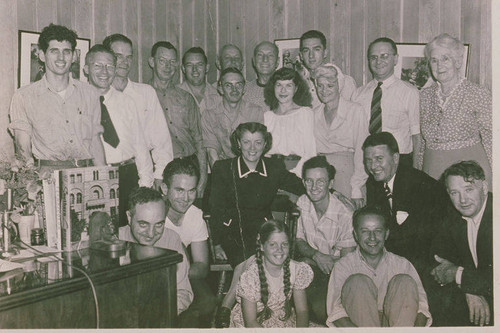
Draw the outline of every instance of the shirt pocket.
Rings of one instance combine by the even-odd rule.
[[[402,115],[395,113],[390,113],[384,116],[383,119],[383,126],[391,130],[398,130],[403,124],[404,117]]]

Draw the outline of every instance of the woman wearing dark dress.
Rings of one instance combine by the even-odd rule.
[[[216,257],[220,259],[227,259],[233,267],[247,259],[255,253],[255,243],[258,230],[265,220],[272,217],[271,208],[279,189],[287,191],[299,196],[306,192],[300,179],[285,169],[284,161],[264,157],[265,152],[269,151],[272,144],[272,136],[262,123],[241,123],[231,136],[231,146],[237,157],[216,162],[213,167],[210,203],[212,239],[215,246]]]
[[[255,246],[257,234],[260,227],[266,220],[272,218],[271,210],[276,207],[276,196],[279,190],[284,190],[299,196],[305,192],[302,182],[296,175],[287,171],[284,162],[278,159],[264,157],[271,147],[272,143],[272,137],[264,124],[252,122],[240,124],[231,135],[231,143],[232,149],[237,157],[215,162],[212,171],[212,181],[211,194],[209,199],[211,216],[210,223],[212,240],[214,245],[216,259],[227,259],[234,269],[233,279],[230,289],[223,301],[216,318],[216,327],[228,327],[229,321],[230,309],[234,306],[236,286],[241,274],[252,259],[245,261],[255,254]],[[287,205],[281,201],[282,206]]]

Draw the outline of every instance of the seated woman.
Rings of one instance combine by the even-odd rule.
[[[313,278],[313,271],[306,263],[290,260],[289,251],[293,245],[288,238],[288,234],[283,223],[270,220],[263,224],[257,237],[256,252],[256,259],[243,273],[238,284],[237,293],[238,302],[231,314],[231,327],[264,327],[268,328],[297,327],[309,327],[307,299],[305,290]]]
[[[264,91],[265,101],[271,111],[264,112],[264,122],[273,137],[273,145],[269,152],[270,155],[278,155],[285,160],[288,169],[300,177],[302,165],[308,159],[316,155],[316,142],[314,136],[314,115],[311,108],[311,96],[307,85],[296,70],[288,68],[281,68],[274,73],[267,84]]]
[[[364,205],[365,190],[364,185],[368,176],[364,170],[362,145],[368,134],[368,124],[361,105],[346,100],[340,95],[344,82],[344,75],[332,66],[323,65],[315,70],[316,84],[319,99],[323,103],[319,108],[314,110],[315,128],[314,132],[316,140],[317,152],[326,156],[328,162],[334,166],[337,171],[334,182],[334,188],[345,196],[353,199],[358,209]]]
[[[267,158],[263,156],[272,146],[272,137],[263,124],[253,122],[240,124],[231,135],[231,146],[237,157],[230,159],[217,161],[212,170],[212,181],[211,194],[209,199],[211,216],[210,224],[213,243],[215,247],[215,256],[219,259],[227,259],[233,268],[250,257],[255,253],[255,240],[260,226],[268,219],[272,218],[271,208],[279,188],[299,196],[306,193],[302,183],[298,177],[286,170],[283,160]],[[220,316],[221,326],[228,320],[230,309],[235,303],[235,287],[242,269],[238,267],[234,273],[235,278],[233,285],[223,302]]]
[[[461,67],[467,65],[463,63],[464,45],[457,39],[447,34],[441,34],[426,45],[424,52],[429,62],[433,76],[437,81],[429,87],[421,90],[420,97],[420,113],[421,131],[424,140],[418,160],[418,167],[434,178],[439,179],[446,168],[459,161],[468,160],[476,160],[484,170],[490,191],[492,187],[491,179],[492,151],[492,96],[490,90],[469,81],[461,75]]]

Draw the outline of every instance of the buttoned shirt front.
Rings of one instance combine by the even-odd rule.
[[[183,256],[183,261],[177,264],[176,274],[177,292],[177,314],[178,314],[187,309],[192,302],[194,297],[188,274],[190,267],[189,261],[187,259],[185,251],[179,236],[175,231],[165,228],[161,238],[154,244],[154,247],[162,248],[176,251]],[[137,243],[131,232],[129,224],[119,228],[119,239],[122,240]]]
[[[35,159],[50,160],[60,160],[89,159],[93,158],[95,150],[94,146],[98,140],[98,136],[103,130],[100,124],[100,105],[98,92],[88,84],[69,78],[69,82],[64,99],[47,80],[45,74],[41,80],[19,89],[13,95],[10,107],[10,114],[11,122],[9,127],[11,131],[25,131],[31,138],[32,152]]]
[[[216,150],[220,159],[226,159],[235,156],[231,149],[230,136],[239,124],[249,122],[255,122],[264,123],[264,117],[262,109],[258,106],[241,99],[239,106],[236,110],[227,110],[222,101],[214,108],[205,111],[202,116],[203,140],[204,147]]]
[[[135,157],[139,178],[139,185],[149,187],[153,185],[153,164],[149,152],[137,114],[137,110],[133,100],[128,96],[112,87],[108,91],[104,96],[104,103],[108,111],[114,127],[120,140],[119,145],[115,148],[102,140],[106,157],[106,163],[119,163]]]
[[[173,87],[163,90],[151,83],[155,89],[166,119],[170,131],[173,148],[174,158],[185,157],[194,154],[199,154],[203,153],[203,141],[200,123],[200,113],[197,105],[193,97],[187,92],[177,87]]]
[[[341,318],[349,317],[342,303],[341,298],[342,289],[346,281],[351,275],[358,274],[363,274],[369,277],[378,289],[378,310],[383,311],[385,297],[390,280],[395,276],[399,274],[405,274],[410,276],[415,282],[417,286],[419,301],[418,313],[422,313],[427,319],[426,326],[431,326],[432,320],[428,306],[427,297],[419,276],[412,264],[406,259],[385,250],[380,261],[375,269],[368,264],[362,255],[358,247],[356,250],[341,258],[334,266],[329,280],[327,298],[327,312],[328,318],[326,324],[330,327],[335,327],[333,322]]]
[[[264,92],[265,85],[260,85],[257,80],[254,80],[247,83],[245,87],[245,93],[243,97],[246,100],[259,106],[265,111],[269,110],[269,106],[265,103]]]
[[[463,217],[463,219],[467,221],[467,234],[470,251],[475,265],[477,268],[478,264],[477,249],[476,243],[477,245],[477,236],[481,222],[486,206],[487,201],[487,197],[486,197],[482,207],[478,214],[472,218],[468,217]]]
[[[319,220],[314,205],[306,195],[302,195],[296,203],[300,210],[300,215],[297,227],[297,238],[305,241],[313,248],[324,254],[340,257],[340,250],[347,248],[356,246],[352,231],[352,219],[353,211],[345,205],[333,195],[329,193],[329,202],[327,210]]]
[[[197,105],[200,113],[203,114],[205,110],[214,108],[219,102],[222,98],[218,92],[216,88],[207,83],[205,84],[205,88],[203,98],[199,103],[192,90],[185,79],[182,83],[177,86],[178,88],[182,89],[190,94],[191,94]]]
[[[150,85],[134,82],[129,79],[127,85],[123,91],[124,94],[132,98],[136,106],[141,129],[148,148],[151,152],[152,159],[154,163],[154,179],[163,179],[163,171],[165,167],[173,158],[173,149],[170,134],[162,107],[155,91]]]
[[[351,178],[350,182],[352,190],[351,198],[363,198],[362,188],[367,180],[368,176],[364,169],[362,145],[368,134],[368,125],[365,119],[363,110],[361,105],[345,100],[341,95],[339,102],[337,113],[329,126],[326,122],[324,112],[325,105],[323,104],[314,110],[315,118],[315,125],[314,132],[316,140],[317,153],[330,154],[340,152],[350,152],[354,153],[354,172]]]
[[[420,123],[419,94],[418,89],[409,83],[401,80],[392,75],[384,81],[381,86],[382,92],[381,106],[382,112],[382,131],[390,132],[396,139],[401,154],[410,154],[413,150],[412,135],[416,135],[420,133]],[[374,91],[379,82],[375,79],[365,85],[357,89],[353,97],[353,101],[362,105],[364,109],[367,123],[369,123],[371,115],[371,104]]]

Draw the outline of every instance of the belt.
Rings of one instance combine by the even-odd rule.
[[[135,158],[133,157],[131,158],[121,162],[113,163],[110,164],[111,166],[116,167],[122,166],[130,164],[135,163]]]
[[[72,160],[38,160],[39,167],[40,166],[59,167],[64,168],[85,167],[93,166],[93,160],[91,159],[83,159],[79,160],[76,159]]]
[[[287,155],[278,154],[274,154],[270,156],[281,160],[292,161],[297,161],[301,159],[301,157],[297,155],[293,154]]]

